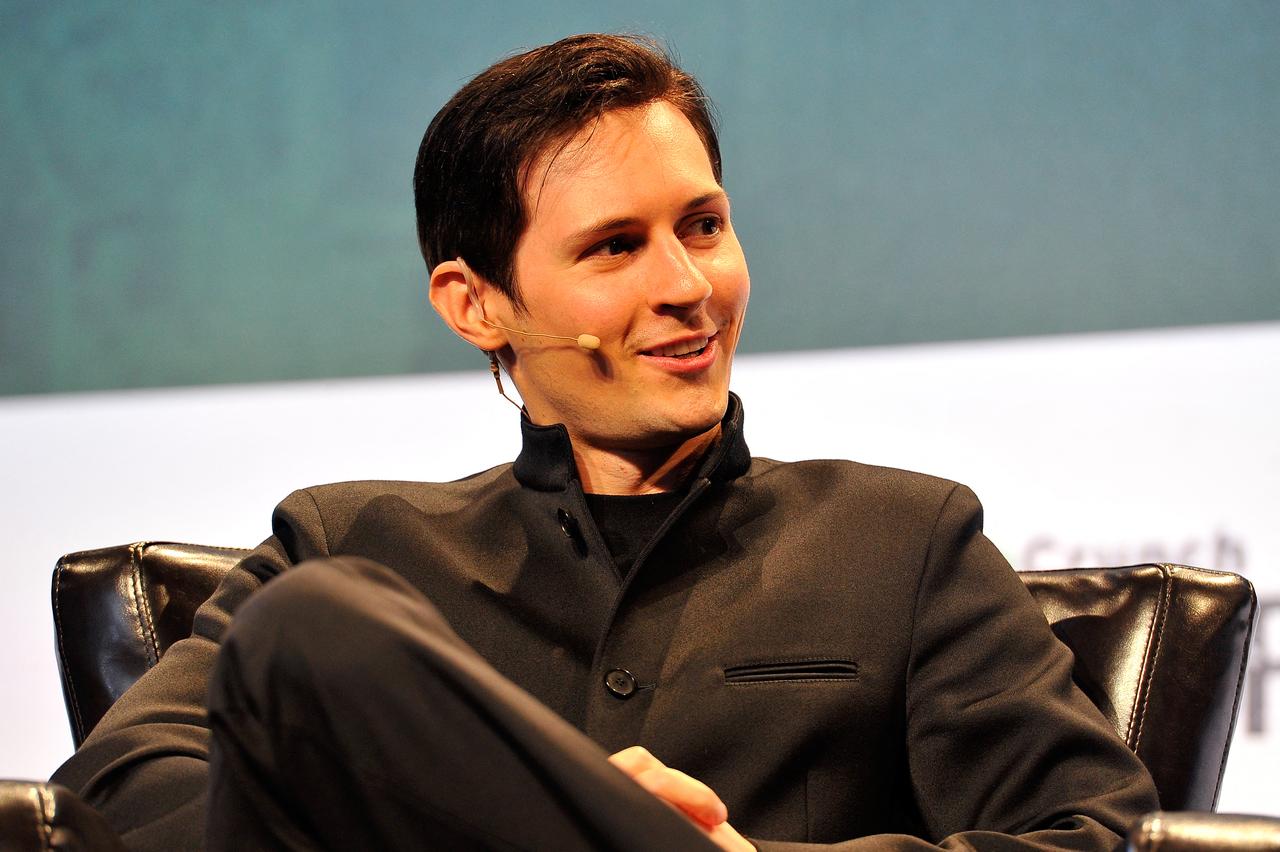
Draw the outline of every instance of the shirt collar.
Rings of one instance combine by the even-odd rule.
[[[569,435],[564,424],[541,426],[533,424],[526,415],[521,416],[522,448],[513,466],[514,477],[524,486],[541,491],[560,491],[566,489],[578,476]],[[750,453],[743,435],[743,407],[738,396],[730,391],[719,439],[705,456],[694,478],[714,481],[726,481],[742,475],[750,466]]]

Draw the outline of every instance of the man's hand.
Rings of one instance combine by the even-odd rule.
[[[755,848],[727,823],[727,807],[708,786],[684,773],[666,766],[643,747],[632,746],[609,757],[610,762],[652,794],[678,810],[704,831],[719,847],[730,852],[754,852]]]

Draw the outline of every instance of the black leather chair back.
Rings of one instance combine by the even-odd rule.
[[[1075,679],[1152,772],[1165,810],[1211,810],[1215,804],[1238,707],[1256,603],[1252,585],[1237,575],[1172,565],[1140,565],[1130,567],[1024,572],[1021,577],[1044,610],[1055,633],[1076,654]],[[245,550],[170,543],[140,543],[66,555],[58,562],[52,585],[60,672],[73,734],[77,747],[113,702],[175,642],[189,634],[195,609],[212,593],[222,575],[245,555]]]
[[[247,550],[184,544],[144,542],[74,553],[61,557],[54,571],[52,597],[57,652],[63,692],[75,745],[79,745],[110,707],[175,642],[190,635],[196,609],[211,595],[225,573],[247,554]]]
[[[1074,679],[1152,772],[1164,810],[1211,810],[1215,807],[1240,700],[1257,599],[1251,584],[1239,575],[1166,564],[1152,564],[1120,568],[1025,572],[1020,575],[1043,609],[1057,637],[1075,653]]]

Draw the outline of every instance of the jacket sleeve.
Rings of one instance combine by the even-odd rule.
[[[755,841],[761,852],[799,852],[806,849],[1112,849],[1120,847],[1130,825],[1159,806],[1151,776],[1071,679],[1073,656],[1051,633],[1042,611],[1004,558],[982,533],[982,508],[971,490],[957,484],[942,504],[917,586],[906,690],[906,751],[915,802],[928,838],[882,834],[829,845]]]
[[[207,684],[225,631],[238,607],[268,579],[305,558],[328,555],[324,531],[315,502],[306,491],[297,491],[280,504],[273,515],[273,534],[228,573],[209,600],[196,611],[192,636],[173,645],[154,666],[114,704],[77,751],[51,778],[75,791],[102,814],[131,849],[154,850],[195,849],[203,846],[210,735],[206,713]]]

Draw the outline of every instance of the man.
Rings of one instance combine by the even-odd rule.
[[[831,843],[838,848],[1111,848],[1138,815],[1158,806],[1149,776],[1070,681],[1070,661],[1022,585],[981,531],[981,507],[965,487],[920,475],[842,462],[781,463],[748,455],[741,405],[727,390],[750,287],[721,176],[718,142],[701,89],[643,40],[582,35],[508,59],[471,80],[435,117],[420,149],[414,184],[432,304],[452,330],[506,369],[525,402],[518,460],[454,483],[349,482],[298,491],[277,508],[271,537],[233,571],[199,615],[192,639],[178,644],[112,710],[56,779],[82,791],[139,849],[197,846],[207,810],[210,848],[804,849]],[[431,440],[466,426],[442,414]]]

